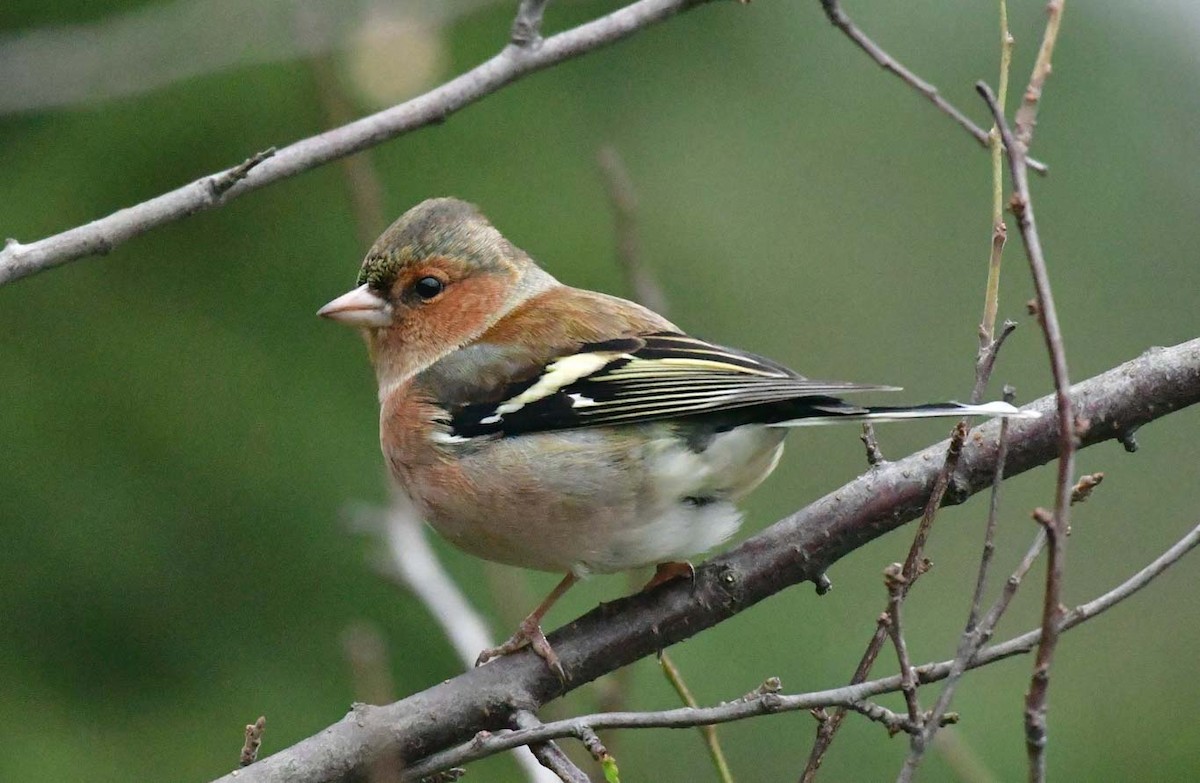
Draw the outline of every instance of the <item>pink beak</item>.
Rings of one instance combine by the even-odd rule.
[[[368,289],[366,284],[336,298],[325,305],[317,312],[318,316],[331,319],[348,325],[366,328],[380,328],[392,324],[393,309],[390,303]]]

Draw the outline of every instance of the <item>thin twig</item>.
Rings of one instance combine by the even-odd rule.
[[[868,701],[860,701],[847,704],[845,708],[883,725],[891,737],[900,732],[911,733],[919,732],[921,728],[921,719],[914,720],[912,717],[896,713],[876,703]],[[946,725],[956,723],[960,717],[956,714],[946,715],[944,719]],[[905,687],[902,682],[901,688],[902,692]]]
[[[913,779],[926,751],[931,745],[941,725],[941,718],[947,713],[955,691],[968,662],[989,638],[1003,609],[993,619],[993,624],[983,632],[979,630],[978,621],[989,569],[995,550],[994,540],[998,516],[1000,490],[1007,458],[1009,421],[1005,418],[1001,423],[998,439],[996,462],[991,489],[981,557],[967,621],[959,642],[951,672],[921,732],[914,734],[910,741],[910,750],[896,783],[907,783]],[[1012,402],[1014,390],[1006,385],[1004,397],[1006,402]],[[1015,579],[1018,585],[1023,573]]]
[[[867,463],[871,467],[876,467],[886,462],[878,442],[876,434],[872,423],[868,421],[863,423],[860,438],[865,447]]]
[[[1102,471],[1090,474],[1085,474],[1079,479],[1072,489],[1071,494],[1070,501],[1072,505],[1082,503],[1089,499],[1092,493],[1099,484],[1104,480],[1105,475]]]
[[[89,223],[30,243],[8,240],[0,252],[0,285],[77,259],[109,252],[112,248],[160,226],[224,204],[237,197],[435,123],[523,77],[629,37],[642,29],[704,3],[708,0],[640,0],[604,16],[543,40],[538,47],[511,44],[478,66],[411,100],[337,128],[280,148],[272,156],[246,168],[255,158],[225,171],[214,174]]]
[[[723,783],[733,783],[733,776],[720,744],[715,725],[703,725],[698,728],[717,772],[718,778]],[[659,657],[659,663],[666,677],[681,699],[688,707],[697,708],[698,704],[679,671],[668,654],[664,651]]]
[[[899,598],[901,602],[914,580],[922,574],[922,554],[931,527],[944,498],[956,466],[957,456],[967,432],[965,418],[957,425],[944,462],[936,480],[905,562],[904,578],[908,580],[903,586]],[[840,709],[820,724],[801,779],[801,783],[812,783],[827,751],[845,717],[845,709]],[[978,403],[981,399],[991,375],[999,350],[1017,325],[1011,321],[1006,321],[1001,332],[982,349],[977,359],[974,386],[970,396],[971,403]],[[890,609],[883,614],[851,680],[851,684],[863,681],[868,676],[889,632],[887,625],[882,621],[889,616]]]
[[[207,183],[214,199],[219,199],[229,190],[248,176],[252,170],[276,154],[276,148],[270,147],[255,154],[231,169],[208,178]]]
[[[841,31],[883,69],[892,73],[929,100],[940,110],[964,129],[985,149],[989,146],[988,133],[977,125],[955,106],[942,97],[937,87],[919,77],[890,55],[862,31],[841,8],[840,0],[820,0],[823,9],[830,22]],[[1047,170],[1046,165],[1033,159],[1027,159],[1024,164],[1043,175]]]
[[[1050,668],[1053,661],[1063,609],[1060,602],[1064,570],[1076,445],[1075,422],[1063,340],[1030,195],[1027,172],[1023,164],[1026,143],[1014,137],[989,87],[981,82],[976,87],[989,106],[1008,149],[1013,187],[1012,208],[1017,220],[1035,284],[1039,316],[1049,356],[1056,392],[1059,434],[1059,464],[1054,512],[1048,528],[1049,550],[1046,584],[1043,606],[1043,638],[1040,644],[1025,708],[1026,746],[1030,761],[1030,780],[1036,783],[1045,779],[1046,710]],[[1061,0],[1052,0],[1052,6],[1057,3],[1061,9]]]
[[[985,346],[982,346],[977,357],[975,375],[975,383],[970,398],[971,403],[979,403],[982,399],[993,370],[1000,349],[1008,338],[1017,327],[1017,323],[1011,320],[1005,320],[998,335]]]
[[[1009,421],[1005,418],[1001,423],[997,446],[996,465],[991,489],[989,495],[989,502],[984,534],[984,539],[977,576],[965,630],[972,633],[977,625],[990,566],[995,550],[995,533],[998,521],[1000,493],[1007,458]],[[1004,401],[1012,403],[1015,393],[1013,387],[1007,385],[1004,390]]]
[[[1045,82],[1052,70],[1051,60],[1059,32],[1065,0],[1049,0],[1046,7],[1047,23],[1029,83],[1014,118],[1015,137],[1024,147],[1027,152],[1032,140],[1040,100]]]
[[[946,678],[946,682],[930,714],[930,720],[922,734],[913,736],[910,752],[898,781],[911,780],[924,752],[933,741],[941,716],[946,714],[963,673],[972,667],[971,663],[984,645],[991,639],[997,624],[1010,604],[1025,576],[1044,548],[1046,540],[1044,532],[1040,531],[1012,574],[1006,581],[1003,591],[989,610],[977,624],[962,635],[957,652]]]
[[[1000,488],[1008,455],[1008,418],[1000,422],[1000,442],[997,447],[995,477],[992,482],[988,506],[988,521],[984,527],[983,554],[979,556],[979,567],[965,627],[962,633],[950,672],[922,731],[912,736],[907,757],[895,783],[906,783],[912,780],[924,756],[941,726],[941,719],[949,709],[956,688],[970,661],[989,639],[1014,593],[1034,560],[1030,556],[1006,584],[1013,587],[1007,598],[993,614],[989,611],[987,624],[979,625],[979,609],[983,602],[983,593],[988,581],[988,570],[996,548],[995,542],[997,513],[1000,508]],[[1007,387],[1003,398],[1009,401],[1012,395]],[[1038,545],[1034,555],[1043,549]]]
[[[999,286],[1003,250],[1007,239],[1007,229],[1003,217],[1003,150],[998,128],[993,124],[988,134],[992,160],[992,228],[984,311],[980,329],[980,354],[993,340],[995,323],[998,311]],[[1009,77],[1014,40],[1008,29],[1006,0],[999,0],[1000,32],[1000,60],[998,102],[1002,111],[1006,105]]]
[[[541,28],[544,11],[549,0],[520,0],[518,11],[510,29],[510,40],[512,44],[521,47],[536,47],[542,42]]]
[[[921,711],[918,699],[916,682],[903,631],[901,611],[904,593],[907,583],[903,575],[902,564],[894,563],[884,570],[884,580],[888,595],[887,630],[897,654],[902,689],[908,712],[908,718],[915,731],[919,731],[921,723]]]
[[[822,708],[837,705],[856,711],[868,698],[901,690],[901,677],[894,676],[823,691],[795,695],[761,692],[713,707],[676,709],[650,712],[598,713],[545,724],[536,729],[497,732],[431,756],[412,765],[405,771],[406,781],[441,769],[466,763],[515,747],[557,738],[580,736],[581,729],[620,728],[693,728],[700,725],[726,723],[756,716]],[[1060,631],[1067,631],[1093,618],[1138,592],[1200,543],[1200,524],[1151,563],[1115,588],[1065,614]],[[968,668],[973,669],[1033,650],[1042,639],[1042,630],[1034,629],[1004,642],[984,649],[969,662]],[[955,661],[944,661],[916,667],[914,672],[922,685],[943,680],[950,674]]]
[[[926,501],[918,527],[900,573],[901,584],[895,601],[897,608],[920,575],[927,571],[930,564],[923,556],[926,541],[958,463],[967,432],[965,420],[956,425],[932,489]],[[813,781],[828,749],[845,718],[847,708],[839,707],[828,719],[820,724],[801,778],[801,783],[809,783]],[[888,622],[893,601],[889,599],[888,609],[880,615],[873,635],[866,648],[850,681],[851,685],[865,681],[878,657],[889,634]]]
[[[906,581],[899,597],[901,602],[914,581],[920,576],[924,547],[930,530],[948,489],[967,430],[967,419],[962,419],[956,427],[940,471],[935,482],[904,565],[903,577]],[[981,402],[1000,350],[1016,326],[1015,322],[1006,320],[1000,333],[981,348],[976,360],[974,384],[969,398],[971,403]],[[820,724],[799,783],[813,783],[825,755],[838,731],[846,713],[844,709],[840,709]],[[863,681],[868,676],[888,634],[888,628],[880,621],[851,679],[851,684]]]
[[[552,739],[536,743],[531,743],[528,747],[537,761],[564,783],[590,783],[590,779],[585,772],[572,762]],[[532,712],[525,710],[518,710],[513,713],[512,720],[515,727],[519,729],[536,729],[544,725]]]
[[[265,729],[265,716],[260,716],[254,723],[246,725],[244,731],[244,743],[240,753],[239,763],[240,767],[247,767],[256,761],[261,744],[263,733]]]

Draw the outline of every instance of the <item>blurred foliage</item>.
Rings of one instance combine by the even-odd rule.
[[[456,661],[420,606],[382,581],[368,565],[376,547],[346,531],[338,513],[348,501],[385,499],[372,377],[357,337],[313,317],[316,308],[351,285],[360,256],[342,174],[333,165],[148,234],[113,251],[0,289],[0,534],[0,737],[0,780],[208,780],[235,765],[244,723],[266,714],[265,755],[338,720],[355,696],[339,638],[349,624],[371,622],[387,642],[399,696],[453,675]],[[989,239],[989,158],[960,129],[875,66],[827,24],[816,1],[705,6],[608,49],[526,79],[435,126],[372,150],[393,215],[434,194],[477,201],[503,231],[566,282],[624,294],[596,151],[609,142],[623,154],[639,190],[645,259],[666,286],[674,320],[698,334],[767,354],[812,375],[901,384],[907,401],[966,396],[970,384]],[[1192,36],[1198,12],[1186,3],[1110,1],[1070,5],[1033,147],[1053,172],[1033,185],[1074,376],[1080,380],[1157,345],[1196,337],[1200,234],[1200,75]],[[51,113],[0,117],[0,233],[26,240],[58,232],[323,128],[310,65],[297,61],[203,76],[143,96]],[[1065,638],[1052,679],[1049,759],[1054,779],[1183,779],[1198,768],[1191,712],[1200,699],[1199,564],[1189,559],[1145,593]],[[789,691],[835,686],[848,678],[885,600],[879,573],[908,547],[904,531],[867,546],[835,566],[830,596],[793,588],[672,652],[702,704],[735,697],[775,674]],[[1197,521],[1198,410],[1143,429],[1135,457],[1111,443],[1081,453],[1080,471],[1105,470],[1109,479],[1075,515],[1066,595],[1076,603],[1125,578]],[[996,76],[996,10],[991,3],[855,3],[850,13],[885,46],[980,121],[986,115],[970,85]],[[986,505],[979,499],[944,514],[930,544],[935,567],[906,604],[913,660],[948,658],[965,616]],[[972,675],[957,699],[959,743],[999,780],[1023,777],[1021,702],[1031,663],[1021,658]],[[780,471],[747,504],[750,533],[865,469],[854,427],[796,433]],[[721,730],[732,767],[742,780],[794,780],[803,764],[815,725],[805,714],[751,720]],[[713,779],[694,732],[626,732],[615,747],[626,779],[668,782]],[[885,780],[897,771],[907,744],[852,716],[825,764],[827,780]],[[446,78],[479,62],[504,43],[513,7],[503,2],[430,31]],[[1034,530],[1027,510],[1051,500],[1051,469],[1006,484],[996,569],[1006,574]],[[1051,388],[1037,327],[1025,322],[1008,344],[994,378],[1030,400]],[[5,2],[0,29],[87,22],[145,2]],[[1012,2],[1016,85],[1024,85],[1042,28],[1042,2]],[[1014,230],[1004,272],[1000,315],[1022,319],[1032,291]],[[448,566],[484,611],[514,613],[477,578],[482,564],[439,543]],[[634,667],[631,708],[674,707],[675,697],[651,661]],[[626,580],[608,577],[578,588],[550,618],[554,625],[626,590]],[[945,435],[945,423],[881,427],[884,452],[895,457]],[[546,25],[559,30],[614,8],[613,2],[552,3]],[[1029,628],[1039,603],[1034,579],[1000,633]],[[519,780],[503,757],[476,766],[472,780]],[[923,779],[954,780],[950,767],[933,753]],[[344,75],[361,75],[363,62],[346,52]],[[519,574],[540,592],[557,577]],[[583,692],[569,708],[592,709],[595,697]]]

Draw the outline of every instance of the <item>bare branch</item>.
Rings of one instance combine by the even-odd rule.
[[[920,720],[896,713],[873,702],[865,701],[860,701],[847,704],[845,709],[855,712],[873,721],[883,724],[891,737],[900,732],[911,733],[919,732],[921,728]],[[952,713],[944,717],[945,725],[957,723],[959,716]],[[906,686],[902,682],[900,691],[904,691]],[[915,678],[915,670],[911,671]]]
[[[401,104],[337,128],[280,148],[270,157],[247,169],[244,163],[78,227],[26,244],[11,239],[0,252],[0,285],[81,258],[101,254],[152,229],[223,204],[242,195],[434,123],[525,76],[619,41],[653,24],[702,4],[708,0],[639,0],[604,16],[544,40],[538,47],[510,45],[482,64],[426,93]]]
[[[539,763],[564,783],[590,783],[589,777],[576,765],[565,754],[551,739],[529,745],[530,750]],[[513,723],[517,729],[538,729],[544,725],[531,711],[519,710],[513,714]]]
[[[976,581],[969,610],[965,631],[970,632],[974,631],[977,625],[990,566],[995,550],[995,532],[998,520],[1000,491],[1007,456],[1009,423],[1006,419],[1001,422],[997,448],[996,466],[992,486],[990,491],[987,519],[985,524],[984,539]],[[1005,386],[1004,400],[1011,403],[1015,393],[1011,386]]]
[[[1043,634],[1026,703],[1026,743],[1031,765],[1031,782],[1045,779],[1046,704],[1049,682],[1049,671],[1053,661],[1063,607],[1060,602],[1064,570],[1076,444],[1075,421],[1063,340],[1036,222],[1024,159],[1027,142],[1014,137],[990,89],[982,81],[976,87],[992,111],[996,124],[1009,151],[1010,173],[1013,185],[1012,209],[1016,217],[1034,280],[1039,321],[1042,325],[1056,390],[1059,436],[1059,462],[1054,513],[1051,523],[1047,525],[1050,548],[1043,607]],[[1061,4],[1061,0],[1053,0],[1051,5]]]
[[[975,382],[970,399],[973,404],[981,401],[992,373],[999,351],[1007,339],[1017,327],[1017,323],[1011,320],[1006,320],[1002,325],[1000,333],[986,344],[981,346],[976,363]]]
[[[804,710],[816,710],[836,705],[858,712],[898,730],[910,731],[914,728],[908,719],[866,701],[872,697],[902,690],[902,677],[898,675],[853,685],[805,694],[788,695],[760,689],[743,698],[712,707],[675,709],[651,712],[598,713],[545,724],[529,730],[497,732],[425,759],[405,771],[407,781],[443,768],[463,764],[519,746],[562,737],[579,736],[582,730],[622,728],[685,728],[730,722],[757,716]],[[1200,524],[1146,567],[1110,591],[1066,614],[1060,631],[1067,631],[1096,616],[1138,592],[1200,543]],[[1041,629],[1036,629],[983,650],[969,662],[968,669],[979,668],[1034,649],[1041,639]],[[954,660],[916,666],[914,671],[921,685],[944,680],[954,667]],[[943,725],[954,722],[957,716],[947,715],[942,718]]]
[[[839,0],[820,0],[823,9],[830,22],[841,31],[883,69],[892,73],[929,100],[941,111],[952,119],[972,136],[984,148],[989,147],[989,134],[977,125],[957,108],[942,97],[937,87],[920,78],[884,50],[861,30],[843,10]],[[1024,164],[1042,174],[1048,170],[1044,163],[1028,158]]]
[[[901,564],[895,563],[884,570],[884,581],[889,596],[886,627],[897,654],[902,691],[904,695],[908,712],[908,719],[914,730],[919,731],[921,723],[921,712],[918,700],[915,676],[904,637],[902,621],[902,607],[907,581],[904,576]]]
[[[1007,600],[986,627],[980,627],[978,621],[989,569],[995,550],[994,538],[997,524],[1000,490],[1007,458],[1009,420],[1001,420],[994,474],[990,493],[987,520],[985,525],[984,542],[967,621],[960,639],[951,671],[937,701],[921,731],[912,735],[910,742],[910,751],[897,779],[898,783],[906,783],[913,779],[926,751],[930,747],[942,724],[942,717],[946,715],[959,682],[968,662],[991,637],[995,624],[1007,606]],[[1014,395],[1013,387],[1005,386],[1004,400],[1011,403]],[[1024,572],[1010,581],[1014,592]],[[1030,557],[1026,570],[1033,564]],[[992,343],[1003,341],[1002,337]]]
[[[983,317],[980,326],[980,355],[994,339],[994,330],[998,309],[1000,275],[1003,251],[1007,238],[1007,229],[1003,217],[1003,148],[998,129],[994,124],[987,135],[992,161],[992,231]],[[1000,64],[998,90],[998,103],[1002,111],[1006,104],[1012,53],[1014,42],[1008,27],[1006,0],[999,0],[1000,31]]]
[[[942,505],[959,460],[967,433],[966,419],[956,425],[932,488],[923,508],[922,516],[902,568],[895,577],[896,595],[889,598],[888,606],[878,619],[875,630],[851,678],[850,685],[865,681],[891,632],[891,618],[915,582],[931,566],[923,556],[925,544],[937,514]],[[804,783],[812,783],[830,746],[847,714],[847,707],[840,707],[820,725],[800,780]],[[905,694],[910,701],[910,712],[915,711],[915,690]],[[979,401],[973,393],[972,402]],[[982,385],[977,380],[976,389]]]
[[[1050,0],[1046,5],[1047,22],[1042,41],[1028,85],[1022,99],[1022,103],[1015,115],[1015,138],[1024,145],[1026,152],[1031,142],[1039,103],[1045,82],[1052,70],[1051,61],[1061,22],[1064,0]]]
[[[549,635],[569,674],[565,684],[532,652],[517,652],[385,707],[358,706],[340,721],[289,748],[260,761],[223,783],[282,781],[301,783],[342,779],[361,772],[375,755],[393,751],[412,762],[471,738],[480,728],[503,729],[512,709],[535,709],[584,683],[703,631],[793,584],[816,580],[839,558],[920,515],[948,445],[946,441],[878,467],[697,567],[695,581],[678,580],[653,591],[607,603]],[[1072,391],[1078,410],[1092,424],[1081,436],[1082,447],[1117,438],[1118,434],[1200,401],[1200,343],[1199,339],[1173,347],[1152,349],[1136,359],[1076,385]],[[1055,459],[1059,445],[1052,396],[1027,406],[1043,413],[1043,418],[1012,421],[1006,478]],[[981,425],[964,445],[949,502],[959,502],[989,486],[994,476],[998,421]]]

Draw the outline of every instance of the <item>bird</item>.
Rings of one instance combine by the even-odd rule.
[[[582,577],[656,566],[647,588],[693,573],[690,559],[729,540],[743,521],[736,504],[777,468],[789,430],[809,424],[951,416],[1032,416],[1006,403],[865,407],[841,399],[843,394],[894,390],[898,387],[810,379],[771,359],[690,336],[663,316],[626,299],[564,285],[503,236],[474,205],[454,198],[434,198],[413,206],[383,232],[364,257],[354,288],[319,308],[318,315],[362,330],[378,384],[381,450],[391,476],[427,523],[452,544],[479,558],[564,576],[507,641],[480,653],[476,666],[529,645],[561,679],[566,674],[540,626],[545,613]]]

